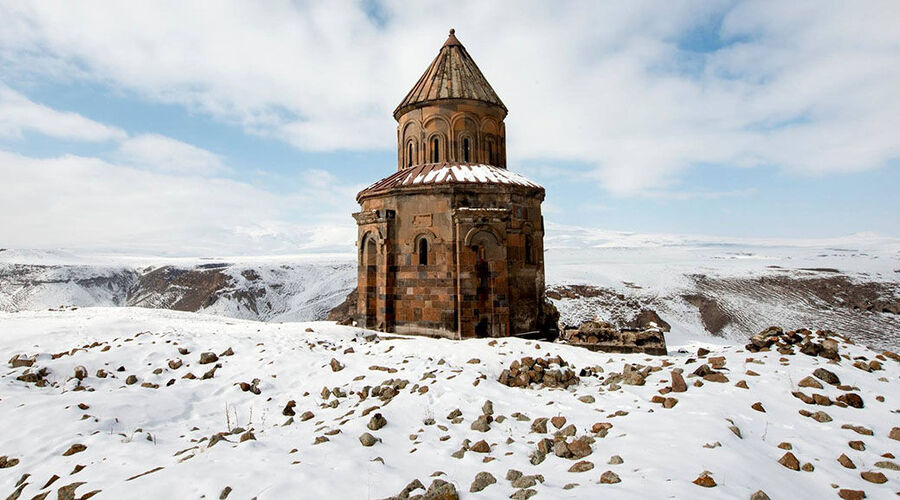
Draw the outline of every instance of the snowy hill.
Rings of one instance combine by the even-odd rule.
[[[157,498],[384,498],[399,494],[408,485],[457,490],[460,498],[677,498],[749,498],[759,489],[772,498],[850,498],[853,491],[864,491],[867,498],[893,498],[900,476],[897,458],[900,367],[897,358],[839,341],[837,360],[775,350],[755,353],[727,342],[670,344],[669,356],[599,354],[571,346],[514,339],[454,341],[375,334],[329,323],[260,323],[192,313],[120,307],[0,314],[0,356],[33,366],[5,367],[0,382],[0,494],[16,498]],[[510,387],[497,382],[505,368],[524,357],[560,356],[579,380],[567,388]],[[712,351],[698,358],[699,346]]]
[[[158,258],[85,256],[57,253],[11,251],[0,252],[0,311],[40,310],[60,307],[131,306],[203,312],[237,318],[271,321],[297,321],[323,319],[332,308],[343,300],[356,281],[356,270],[351,257],[315,255],[271,258],[243,258],[238,261],[202,259],[162,259]]]
[[[793,329],[808,326],[843,331],[861,343],[881,348],[900,349],[900,241],[866,234],[839,239],[807,241],[735,240],[607,232],[549,225],[546,242],[545,265],[548,294],[560,310],[562,321],[572,326],[593,317],[624,324],[643,309],[654,309],[671,327],[670,338],[703,339],[711,335],[739,341],[774,323]],[[133,306],[202,312],[236,318],[269,321],[304,321],[325,319],[356,284],[354,254],[199,258],[170,258],[39,251],[0,250],[0,311],[44,310],[64,306]]]

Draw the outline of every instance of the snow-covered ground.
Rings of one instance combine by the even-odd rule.
[[[532,488],[539,498],[744,498],[761,489],[772,498],[836,498],[840,489],[865,490],[867,498],[894,498],[900,476],[896,459],[881,456],[900,451],[900,442],[888,437],[898,422],[900,365],[881,355],[882,371],[867,372],[853,366],[854,360],[876,361],[877,352],[841,343],[839,363],[800,354],[783,356],[773,351],[752,354],[733,344],[670,340],[668,357],[596,353],[570,346],[513,339],[455,341],[390,336],[368,341],[364,330],[325,323],[265,323],[183,312],[122,307],[0,313],[0,356],[4,362],[15,355],[38,355],[34,367],[3,368],[0,382],[0,455],[19,462],[0,471],[0,495],[13,493],[21,484],[20,498],[31,498],[82,481],[72,499],[100,489],[94,498],[217,498],[229,486],[231,499],[332,498],[381,498],[395,495],[416,478],[428,487],[435,475],[456,485],[461,498],[507,499],[518,490],[505,478],[509,469],[543,476]],[[578,370],[597,366],[598,377],[585,376],[571,389],[511,388],[496,381],[502,370],[521,357],[559,355]],[[529,461],[539,439],[553,435],[531,432],[534,418],[564,416],[577,435],[593,437],[586,472],[568,472],[577,461],[550,455],[536,466]],[[791,395],[799,381],[821,366],[837,375],[846,390],[823,383],[824,389],[799,389],[833,398],[848,392],[861,395],[865,408],[807,405]],[[713,356],[724,356],[726,383],[707,381],[699,388],[687,377],[688,391],[666,394],[679,400],[671,409],[649,401],[669,384],[672,368],[683,368],[686,377]],[[603,386],[601,378],[622,370],[627,362],[654,367],[644,385]],[[391,400],[358,393],[390,379],[407,382]],[[485,433],[471,428],[486,401],[493,401],[493,421]],[[800,464],[812,464],[812,472],[791,470],[777,462],[786,452],[787,442]],[[16,379],[25,371],[48,368],[45,388]],[[490,472],[498,481],[475,494],[468,491],[477,473]],[[489,453],[468,451],[455,458],[465,439],[487,442]],[[200,378],[217,364],[199,364],[202,352],[216,352],[220,366],[211,378]],[[717,485],[707,489],[691,482],[708,470]],[[887,483],[877,485],[860,477],[870,471],[884,473]],[[382,429],[368,430],[367,424],[376,412],[388,421]],[[797,413],[825,411],[832,420],[823,423]],[[612,485],[598,482],[603,472],[612,471],[622,480]],[[381,440],[370,447],[361,446],[359,438],[366,431]],[[591,430],[597,422],[613,424],[604,438]],[[293,420],[281,413],[290,399],[296,401]],[[694,360],[701,344],[713,350],[706,359]],[[871,429],[871,437],[842,427],[849,424]],[[258,395],[239,386],[259,378]],[[857,468],[850,470],[836,461],[844,453]],[[88,375],[80,384],[72,375],[82,365]],[[447,415],[460,408],[463,420],[452,424]],[[345,367],[333,372],[332,358]],[[229,432],[212,445],[210,437]],[[615,454],[623,463],[607,464]],[[750,408],[759,401],[766,412]],[[530,420],[512,418],[519,411]],[[315,415],[303,422],[306,410]]]

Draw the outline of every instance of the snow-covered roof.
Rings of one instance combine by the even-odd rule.
[[[463,163],[432,163],[419,165],[401,170],[374,183],[360,192],[357,196],[357,200],[367,195],[392,189],[430,185],[459,184],[487,184],[520,186],[542,191],[544,188],[520,174],[491,165]]]

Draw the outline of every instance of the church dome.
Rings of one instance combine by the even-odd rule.
[[[404,113],[418,106],[446,99],[467,99],[501,107],[505,116],[507,109],[465,48],[455,36],[455,30],[451,29],[449,36],[436,57],[412,89],[394,111],[394,116],[396,120]]]
[[[470,164],[483,164],[506,168],[505,118],[509,112],[451,28],[450,34],[434,59],[394,112],[394,117],[398,122],[398,171],[421,165],[454,162]]]

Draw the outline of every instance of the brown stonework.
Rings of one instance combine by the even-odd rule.
[[[358,225],[358,287],[357,316],[362,326],[392,332],[421,334],[454,338],[507,336],[541,329],[544,299],[542,187],[506,169],[504,120],[507,110],[452,32],[436,59],[394,113],[398,123],[398,172],[371,185],[356,196],[362,210],[354,215]]]

